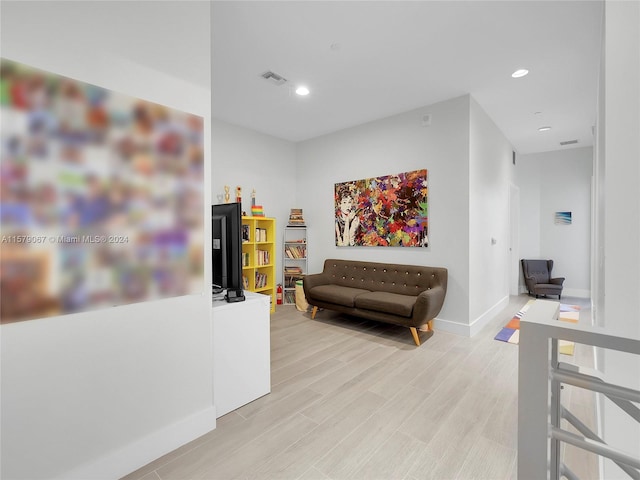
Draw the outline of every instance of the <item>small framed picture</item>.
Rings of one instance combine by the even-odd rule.
[[[568,211],[563,211],[565,212],[555,212],[555,217],[554,223],[558,225],[571,225],[572,223],[572,212]]]

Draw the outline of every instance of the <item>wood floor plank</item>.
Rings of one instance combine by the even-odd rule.
[[[487,480],[506,479],[511,473],[511,468],[516,456],[516,452],[515,448],[508,448],[498,444],[488,439],[482,439],[482,441],[478,441],[470,450],[462,467],[458,474],[458,478],[469,480]]]
[[[279,428],[273,429],[269,435],[259,437],[243,446],[224,458],[190,477],[194,479],[225,479],[246,478],[272,457],[296,442],[317,427],[317,423],[300,414],[296,414],[288,418],[287,422],[282,423]],[[165,479],[160,471],[161,478]]]
[[[437,429],[423,453],[414,464],[409,474],[415,478],[430,480],[452,479],[461,478],[458,474],[462,467],[470,450],[480,439],[481,425],[476,422],[470,422],[467,418],[463,418],[452,415],[445,420]]]
[[[400,431],[406,434],[411,435],[424,442],[427,443],[432,439],[442,422],[446,421],[447,417],[452,414],[456,407],[457,401],[465,395],[467,386],[473,381],[473,373],[464,370],[458,372],[444,380],[441,384],[434,392],[430,393],[422,407],[408,420],[400,427]]]
[[[374,344],[372,348],[368,348],[349,363],[349,369],[342,369],[333,375],[324,377],[309,385],[309,388],[323,395],[326,395],[334,392],[341,388],[359,374],[377,364],[384,358],[389,356],[393,353],[392,349],[378,346]]]
[[[337,370],[344,366],[344,363],[332,358],[328,358],[321,363],[310,368],[305,369],[296,375],[278,384],[276,389],[272,387],[272,392],[244,406],[236,411],[245,418],[250,418],[265,409],[281,401],[287,401],[286,397],[306,388],[317,380],[333,374]]]
[[[431,349],[427,347],[422,349],[420,353],[413,355],[416,361],[406,361],[406,355],[403,356],[401,364],[395,371],[384,376],[380,376],[376,381],[369,389],[373,392],[378,394],[386,398],[391,398],[402,388],[407,385],[412,383],[416,378],[425,372],[429,371],[433,371],[433,364],[445,354],[444,352]]]
[[[287,402],[279,402],[263,410],[251,418],[232,428],[217,427],[216,431],[220,430],[216,439],[189,451],[180,457],[158,469],[159,474],[163,480],[183,480],[187,478],[195,478],[202,472],[207,472],[220,462],[248,444],[259,438],[266,438],[287,423],[299,411],[318,399],[319,395],[311,390],[305,389],[287,397]]]
[[[364,392],[352,401],[335,410],[329,418],[294,444],[275,456],[247,476],[252,479],[292,479],[302,475],[311,468],[315,461],[333,449],[341,440],[366,421],[385,403],[385,399],[370,392]]]
[[[401,479],[407,476],[411,468],[420,455],[426,450],[426,444],[414,438],[398,432],[394,432],[379,448],[375,450],[367,461],[348,478],[355,480],[366,479]]]
[[[378,378],[388,375],[393,375],[394,371],[400,366],[398,358],[394,359],[396,354],[392,353],[386,356],[375,355],[375,360],[367,359],[365,365],[372,365],[355,374],[356,370],[352,370],[350,375],[341,377],[332,378],[328,384],[338,388],[330,389],[325,381],[321,386],[317,382],[308,386],[314,390],[318,390],[321,388],[328,388],[322,399],[303,411],[303,413],[318,422],[322,422],[330,416],[335,410],[340,408],[364,391],[377,382]]]
[[[497,402],[490,411],[487,419],[483,427],[482,433],[483,437],[487,438],[497,443],[506,447],[512,447],[517,444],[517,418],[518,408],[517,395],[509,401],[505,401]]]
[[[182,460],[178,460],[188,453],[198,449],[202,452],[206,452],[210,447],[205,445],[211,442],[218,442],[220,437],[225,437],[227,431],[233,431],[245,423],[245,421],[241,416],[234,412],[230,413],[217,419],[217,428],[214,430],[174,450],[139,469],[125,476],[120,480],[142,480],[145,476],[170,463],[177,462],[179,465]]]
[[[331,479],[313,467],[309,468],[304,474],[297,478],[296,480],[331,480]]]
[[[230,480],[234,478],[261,480],[389,480],[431,480],[480,478],[511,479],[516,477],[517,387],[518,347],[493,340],[494,336],[530,298],[525,295],[510,298],[509,305],[471,339],[438,330],[419,347],[414,346],[408,329],[344,316],[336,312],[320,311],[315,320],[291,307],[279,307],[271,317],[272,347],[272,393],[220,418],[215,430],[156,460],[127,476],[124,480]],[[591,412],[590,399],[582,391],[566,388],[562,397],[582,416]],[[591,460],[565,450],[565,458],[580,463],[581,478],[593,478]],[[589,354],[576,345],[576,354],[564,361],[583,360]]]
[[[310,330],[302,341],[297,341],[293,343],[288,342],[279,348],[272,348],[271,353],[271,365],[274,370],[283,365],[289,364],[314,353],[322,350],[333,344],[341,338],[337,335],[331,334],[325,338],[316,331]]]
[[[312,347],[287,357],[276,363],[272,362],[272,379],[277,379],[271,383],[274,385],[286,378],[297,374],[304,369],[308,368],[324,361],[328,358],[332,358],[337,360],[344,361],[342,359],[336,358],[338,354],[351,349],[359,341],[350,338],[339,337],[330,341],[314,343]],[[318,332],[313,332],[314,336]]]
[[[411,385],[421,389],[429,393],[435,391],[444,382],[451,377],[452,373],[458,371],[460,362],[469,354],[463,351],[450,351],[444,354],[435,360],[429,367],[419,371],[418,375],[411,381]]]
[[[326,455],[319,460],[314,466],[331,478],[345,478],[354,474],[358,469],[362,467],[374,451],[387,440],[398,428],[404,422],[413,417],[419,406],[423,405],[428,394],[407,384],[393,399],[386,402],[384,406],[339,443]]]

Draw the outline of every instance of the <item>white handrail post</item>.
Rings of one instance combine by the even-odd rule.
[[[545,332],[526,321],[521,321],[520,327],[518,397],[518,453],[518,480],[537,480],[549,478],[548,456],[550,443],[548,427],[549,423],[550,388],[549,376],[550,372],[550,341]],[[525,316],[546,314],[548,318],[557,318],[558,304],[538,301],[531,305]]]
[[[552,378],[551,381],[551,393],[550,422],[552,427],[560,428],[561,417],[560,413],[561,401],[561,387],[560,382]],[[560,448],[560,441],[554,438],[550,438],[550,480],[559,480],[561,473]],[[554,338],[551,341],[551,351],[550,368],[554,370],[558,368],[558,362],[559,344],[558,339]]]

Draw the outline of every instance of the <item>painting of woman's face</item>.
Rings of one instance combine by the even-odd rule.
[[[413,171],[334,184],[335,233],[337,246],[357,246],[428,247],[428,202],[427,169]]]
[[[354,203],[352,197],[348,195],[346,195],[342,197],[340,204],[340,209],[343,215],[348,215],[354,207]]]

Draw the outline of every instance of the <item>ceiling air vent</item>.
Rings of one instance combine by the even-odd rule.
[[[560,145],[563,146],[570,145],[578,143],[578,142],[577,138],[576,140],[572,140],[560,142]]]
[[[268,72],[265,72],[261,75],[263,78],[272,82],[276,85],[278,86],[282,85],[288,81],[285,78],[278,74],[271,71],[266,71]]]

